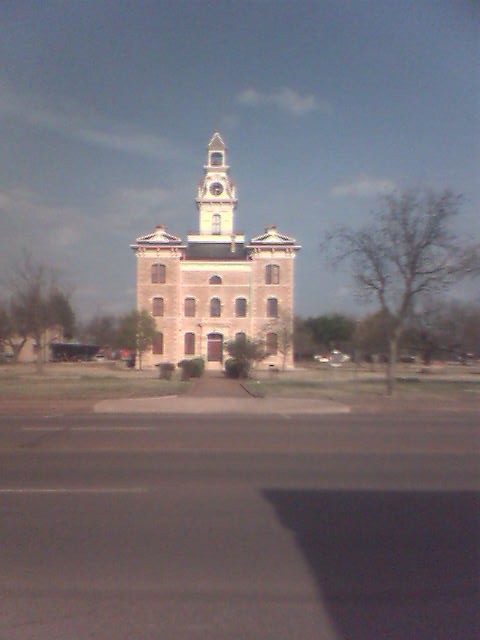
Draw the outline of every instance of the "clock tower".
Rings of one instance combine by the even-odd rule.
[[[228,174],[228,167],[226,159],[226,146],[219,133],[215,131],[207,147],[207,162],[204,166],[205,175],[199,185],[196,201],[199,217],[199,235],[206,239],[205,236],[209,237],[210,241],[221,242],[231,242],[234,231],[234,213],[237,203],[235,187]]]
[[[236,189],[229,175],[225,143],[219,133],[215,132],[208,143],[206,160],[196,196],[196,203],[199,221],[197,230],[187,236],[187,241],[169,232],[164,225],[158,225],[154,231],[139,237],[131,246],[137,257],[137,310],[147,310],[155,321],[157,335],[150,351],[143,356],[144,365],[152,367],[161,363],[173,363],[194,357],[203,358],[208,369],[221,370],[227,354],[227,341],[248,337],[264,340],[265,356],[262,367],[293,367],[293,349],[286,338],[293,330],[293,281],[295,256],[300,248],[295,239],[281,232],[273,225],[267,226],[264,232],[246,241],[245,236],[235,231]]]

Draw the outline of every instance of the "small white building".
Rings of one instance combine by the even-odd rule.
[[[198,232],[187,236],[186,242],[167,231],[166,227],[159,224],[152,233],[137,238],[131,246],[137,256],[137,307],[139,311],[146,309],[154,316],[159,335],[151,351],[144,354],[142,363],[148,367],[163,362],[176,363],[185,358],[202,356],[208,369],[222,368],[226,355],[224,346],[227,341],[241,335],[264,340],[268,356],[261,365],[294,366],[291,340],[284,339],[292,330],[294,295],[294,260],[300,247],[293,238],[279,232],[275,226],[268,226],[264,232],[247,242],[244,235],[235,231],[235,213],[237,202],[235,186],[229,176],[225,143],[217,131],[209,141],[203,180],[199,183],[196,201],[198,212]]]

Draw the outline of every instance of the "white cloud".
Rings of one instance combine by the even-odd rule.
[[[317,99],[313,94],[303,95],[290,88],[284,87],[273,93],[263,93],[258,91],[254,88],[250,87],[241,92],[237,97],[237,101],[245,106],[254,108],[266,105],[272,105],[286,112],[297,116],[301,116],[314,111],[319,110],[326,114],[332,114],[332,107],[328,102]]]
[[[0,115],[17,118],[33,126],[55,132],[91,145],[108,149],[151,157],[170,158],[178,157],[179,153],[174,145],[164,138],[141,129],[128,123],[108,120],[96,114],[86,114],[80,113],[76,105],[66,104],[59,108],[53,109],[50,105],[42,103],[38,98],[21,96],[4,85],[0,83]]]
[[[396,187],[395,181],[388,179],[373,177],[365,175],[361,175],[352,182],[340,184],[333,187],[330,192],[333,197],[372,197],[386,191],[393,191]]]

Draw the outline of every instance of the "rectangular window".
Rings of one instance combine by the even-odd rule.
[[[164,314],[164,299],[160,297],[155,297],[157,298],[153,298],[152,305],[152,312],[153,316],[157,317],[165,315]]]
[[[247,313],[247,300],[244,298],[237,298],[235,302],[235,316],[238,317],[246,317]]]
[[[163,354],[163,333],[159,332],[157,332],[154,339],[153,344],[153,354],[157,354],[158,355]]]
[[[221,234],[221,218],[220,214],[214,214],[212,217],[212,234],[218,235]]]
[[[280,279],[279,276],[279,265],[270,264],[265,267],[265,284],[279,284]]]
[[[185,317],[195,317],[196,309],[195,299],[190,297],[186,298],[185,297],[184,308],[184,313]]]
[[[195,355],[195,334],[190,332],[189,332],[185,334],[184,339],[184,354],[187,355]]]
[[[277,334],[270,332],[272,333],[267,333],[266,338],[266,351],[267,355],[277,355],[278,349],[278,339]]]
[[[166,268],[164,264],[154,263],[151,268],[151,283],[165,283],[166,279]]]
[[[278,316],[278,300],[275,298],[269,298],[267,301],[267,317],[273,318],[277,318]]]
[[[210,302],[210,316],[213,317],[221,317],[221,302],[219,298],[212,298]]]

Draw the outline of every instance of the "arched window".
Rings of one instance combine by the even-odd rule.
[[[214,213],[212,217],[212,234],[218,235],[221,234],[221,215],[217,213]]]
[[[272,318],[277,318],[278,316],[278,302],[277,298],[268,298],[267,301],[267,317]]]
[[[156,317],[165,315],[164,314],[164,299],[161,297],[154,297],[152,303],[152,312],[153,316],[157,316]]]
[[[184,313],[185,317],[195,317],[196,309],[196,303],[194,298],[192,297],[186,297],[184,303]]]
[[[238,317],[246,317],[247,313],[247,300],[244,298],[237,298],[235,301],[235,316]]]
[[[222,284],[222,279],[221,277],[217,275],[212,275],[209,280],[209,284],[213,285],[217,285]]]
[[[166,268],[164,264],[154,263],[151,267],[151,283],[165,283],[166,279]]]
[[[153,343],[153,354],[163,354],[164,350],[164,346],[163,333],[159,332],[157,332],[154,338]]]
[[[223,162],[223,153],[219,152],[212,152],[210,158],[210,162],[211,166],[222,166]]]
[[[212,298],[210,302],[210,316],[213,317],[220,317],[221,315],[221,302],[219,298]]]
[[[184,338],[184,354],[187,355],[194,355],[195,353],[195,334],[191,332],[186,332]]]
[[[239,342],[245,342],[246,340],[246,334],[243,332],[239,332],[235,334],[235,340]]]
[[[267,355],[276,355],[278,351],[278,337],[276,333],[270,332],[266,334],[266,351]]]
[[[265,284],[279,284],[280,280],[280,270],[278,265],[274,264],[268,264],[265,268]]]

